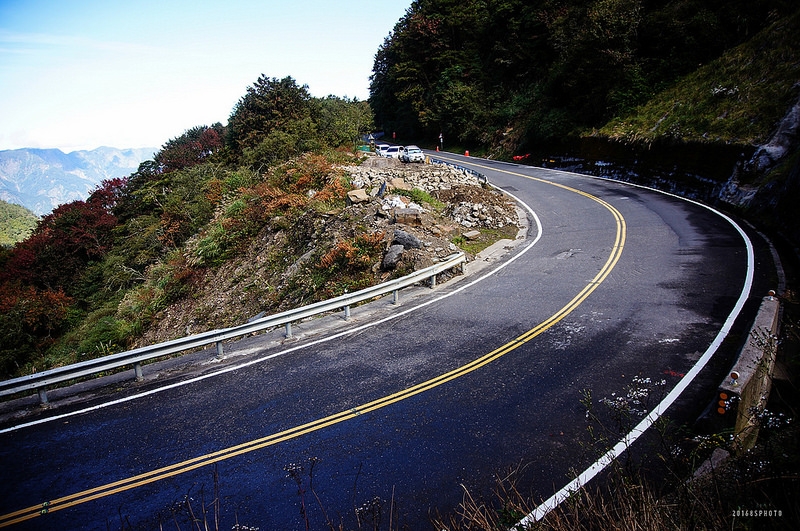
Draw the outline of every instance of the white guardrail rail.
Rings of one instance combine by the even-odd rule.
[[[406,276],[365,289],[295,309],[256,319],[242,325],[210,331],[131,350],[0,382],[0,397],[37,389],[41,405],[47,405],[46,387],[133,364],[136,380],[142,380],[142,362],[209,345],[215,343],[218,357],[223,353],[223,341],[271,328],[285,326],[285,337],[292,337],[291,324],[314,315],[344,309],[346,319],[350,317],[350,306],[392,292],[394,305],[399,301],[399,290],[427,279],[431,288],[435,287],[437,274],[460,265],[462,271],[467,258],[462,251],[445,258],[439,263]]]

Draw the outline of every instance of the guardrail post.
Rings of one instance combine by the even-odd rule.
[[[345,320],[349,320],[350,318],[350,306],[348,305],[344,307],[345,317],[344,315]]]
[[[292,338],[292,331],[291,322],[285,324],[285,338]]]
[[[223,356],[223,345],[222,341],[218,341],[215,343],[216,347],[216,353],[217,351],[216,357],[221,359]]]
[[[432,275],[430,279],[430,288],[432,289],[436,287],[436,275]]]
[[[144,379],[143,376],[142,367],[140,362],[135,362],[134,365],[135,377],[136,381],[141,381]]]
[[[394,290],[393,292],[393,296],[392,303],[394,304],[398,304],[399,300],[399,290]]]
[[[48,404],[47,392],[45,387],[37,388],[40,404],[42,406],[47,406]]]

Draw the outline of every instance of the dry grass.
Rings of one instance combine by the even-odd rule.
[[[584,487],[536,522],[524,527],[518,525],[521,520],[536,509],[529,496],[524,495],[515,480],[516,471],[497,481],[492,500],[476,498],[466,490],[458,512],[433,520],[434,529],[452,531],[493,531],[515,529],[561,531],[704,530],[733,529],[797,529],[798,518],[796,502],[800,484],[800,476],[764,478],[748,482],[735,481],[735,471],[731,469],[701,481],[681,483],[666,493],[639,475],[629,475],[617,467],[602,481]],[[783,490],[783,495],[776,496],[777,490]]]

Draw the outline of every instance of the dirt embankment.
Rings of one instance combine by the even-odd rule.
[[[463,234],[470,234],[470,244],[487,245],[503,235],[497,229],[515,234],[518,222],[515,206],[503,194],[482,185],[474,175],[444,165],[404,164],[394,159],[382,159],[369,157],[362,165],[343,168],[354,187],[346,207],[326,212],[307,210],[293,226],[285,227],[278,219],[263,229],[247,248],[218,268],[205,270],[200,277],[192,279],[191,294],[162,311],[135,346],[148,345],[207,330],[240,324],[257,315],[274,313],[309,303],[307,285],[321,256],[342,241],[349,241],[360,235],[382,235],[383,254],[376,257],[371,266],[373,284],[431,265],[461,248],[456,244],[466,241]],[[398,245],[404,245],[397,256],[387,257],[388,252],[398,253]]]

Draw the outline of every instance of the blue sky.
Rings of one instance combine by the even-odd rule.
[[[338,1],[302,0],[129,1],[49,0],[0,0],[0,150],[26,147],[59,148],[66,152],[108,146],[121,148],[158,147],[192,127],[227,121],[234,106],[261,74],[271,77],[291,76],[300,84],[306,84],[314,97],[337,96],[366,99],[375,53],[411,4],[411,0]]]

